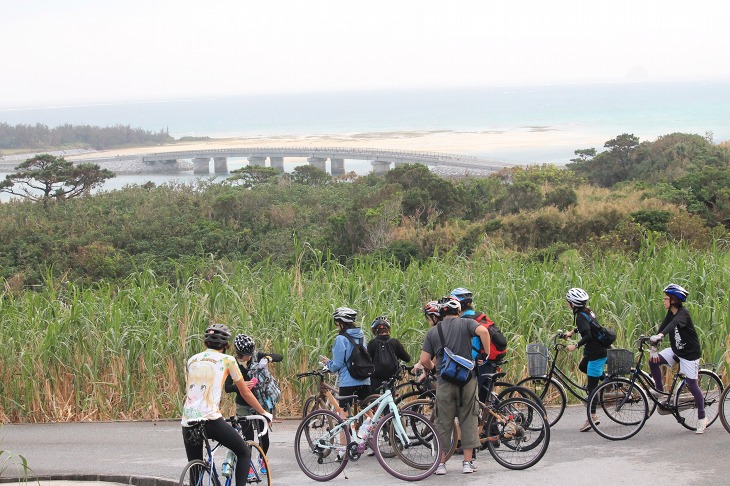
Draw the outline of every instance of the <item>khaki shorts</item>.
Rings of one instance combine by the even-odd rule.
[[[465,386],[461,387],[448,382],[439,381],[436,391],[436,427],[441,436],[445,449],[449,447],[454,428],[454,419],[458,418],[461,431],[461,449],[469,449],[481,447],[477,430],[478,424],[479,405],[476,398],[477,380],[474,376]]]

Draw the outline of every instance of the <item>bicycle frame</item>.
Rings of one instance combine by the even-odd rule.
[[[565,347],[565,345],[556,341],[564,334],[560,332],[554,336],[554,345],[553,343],[554,352],[551,358],[551,365],[545,377],[549,379],[553,379],[561,385],[564,391],[567,390],[575,397],[585,403],[586,403],[588,398],[587,393],[587,388],[575,382],[557,365],[557,360],[561,347]],[[575,391],[575,387],[585,393],[582,395]]]

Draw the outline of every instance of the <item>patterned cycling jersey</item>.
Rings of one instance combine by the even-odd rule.
[[[230,374],[234,382],[243,378],[242,374],[234,357],[215,350],[210,349],[192,356],[187,362],[186,390],[186,396],[181,423],[184,426],[188,426],[190,421],[199,420],[215,420],[222,416],[219,410],[220,402],[226,377]]]

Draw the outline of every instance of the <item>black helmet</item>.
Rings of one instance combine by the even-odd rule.
[[[372,321],[371,328],[372,332],[376,332],[379,327],[384,327],[390,330],[391,326],[391,325],[387,317],[383,316],[379,316]]]
[[[253,355],[255,348],[255,344],[254,340],[250,337],[244,334],[237,334],[234,339],[234,346],[238,354],[242,356],[246,356]]]
[[[204,341],[208,347],[215,349],[220,349],[226,346],[229,342],[231,335],[229,328],[225,325],[220,323],[213,323],[206,328],[205,333]]]

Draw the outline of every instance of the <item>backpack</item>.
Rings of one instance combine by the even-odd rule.
[[[266,366],[262,366],[256,362],[249,370],[248,373],[250,379],[257,378],[259,382],[253,387],[252,392],[261,405],[267,410],[272,411],[274,407],[279,401],[281,397],[281,391],[278,383]]]
[[[346,333],[342,334],[353,346],[353,350],[349,358],[346,359],[345,364],[351,376],[356,379],[363,379],[370,378],[373,374],[375,369],[371,358],[363,344],[364,339],[362,339],[358,342]]]
[[[617,334],[615,330],[602,326],[586,312],[579,312],[587,318],[590,323],[592,332],[595,336],[598,342],[604,347],[608,348],[615,342],[617,338]]]
[[[500,330],[486,314],[482,313],[472,318],[482,325],[486,327],[490,335],[490,347],[488,359],[494,361],[504,356],[507,350],[507,339]],[[480,354],[483,350],[473,347],[474,351]]]
[[[399,363],[392,346],[390,340],[382,340],[375,338],[374,347],[372,359],[374,367],[374,372],[373,376],[379,379],[384,380],[390,379],[398,370],[399,366]]]

